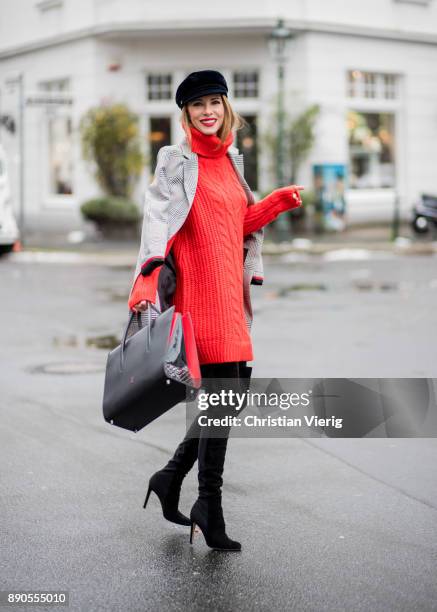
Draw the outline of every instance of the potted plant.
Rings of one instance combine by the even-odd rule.
[[[109,196],[89,200],[83,203],[81,207],[81,211],[85,218],[94,222],[97,226],[99,230],[106,238],[119,239],[133,239],[138,238],[140,214],[137,205],[130,200],[121,197]]]
[[[131,199],[131,195],[142,170],[144,161],[140,147],[138,117],[122,104],[114,104],[90,109],[81,120],[80,128],[83,158],[93,166],[96,180],[103,193],[101,197],[95,198],[82,204],[81,211],[84,217],[94,222],[105,237],[116,238],[126,238],[137,237],[139,230],[140,212],[137,206]]]

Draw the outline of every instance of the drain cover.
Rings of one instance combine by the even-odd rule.
[[[37,373],[58,374],[62,375],[77,374],[84,374],[100,372],[104,370],[104,366],[98,363],[76,362],[53,362],[55,363],[46,364],[34,367],[31,371]]]

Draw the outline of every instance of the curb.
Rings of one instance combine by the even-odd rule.
[[[314,243],[306,239],[296,239],[289,243],[275,243],[265,242],[263,246],[263,256],[278,257],[288,254],[295,254],[303,256],[323,256],[331,253],[333,259],[349,259],[366,258],[372,254],[379,255],[406,256],[411,255],[431,256],[437,254],[437,242],[421,243],[410,242],[405,238],[394,243],[386,242],[375,242]],[[92,251],[76,249],[41,249],[24,247],[19,250],[15,250],[8,255],[11,261],[22,263],[84,264],[132,268],[132,271],[137,263],[138,250],[126,251],[109,250],[105,251]]]
[[[349,250],[353,251],[388,252],[398,255],[433,255],[437,253],[437,242],[421,243],[417,243],[411,242],[407,239],[401,239],[395,242],[352,242],[330,243],[313,243],[309,240],[303,239],[297,239],[289,243],[283,243],[279,244],[271,243],[264,243],[263,248],[263,255],[280,255],[290,253],[295,253],[319,255],[334,251],[345,251]]]

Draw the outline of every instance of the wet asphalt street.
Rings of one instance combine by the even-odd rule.
[[[228,534],[243,543],[242,553],[222,553],[208,549],[200,533],[191,547],[188,529],[164,521],[157,498],[153,495],[145,512],[142,506],[149,476],[166,463],[185,430],[184,407],[178,406],[135,435],[103,422],[101,407],[107,350],[87,345],[88,340],[109,334],[119,338],[127,320],[127,298],[134,268],[92,263],[36,263],[18,253],[0,260],[1,292],[0,450],[1,468],[0,554],[0,590],[68,590],[71,611],[211,610],[224,611],[338,611],[437,610],[437,441],[431,438],[409,439],[235,438],[230,440],[224,474],[224,509]],[[382,253],[374,258],[339,260],[290,255],[265,263],[265,286],[253,288],[255,377],[436,377],[437,351],[437,257],[387,256]],[[196,474],[194,469],[183,484],[180,508],[187,514],[196,496]]]

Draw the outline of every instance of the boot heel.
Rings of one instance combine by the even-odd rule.
[[[190,544],[194,543],[193,542],[193,538],[194,532],[196,525],[193,521],[191,524],[190,535]]]
[[[146,497],[144,503],[143,508],[147,508],[146,507],[150,494],[152,490],[150,486],[151,485],[149,485]]]
[[[151,492],[153,491],[159,499],[161,505],[164,518],[177,524],[189,526],[191,524],[189,518],[185,516],[177,509],[179,500],[180,489],[182,480],[177,474],[167,473],[163,470],[161,470],[152,475],[149,481],[148,488],[143,507],[145,509]]]
[[[197,525],[204,536],[207,546],[215,550],[234,551],[241,551],[241,543],[229,538],[226,533],[221,504],[221,499],[213,498],[205,501],[199,498],[198,499],[191,510],[191,526],[190,543],[192,543],[194,529]]]

